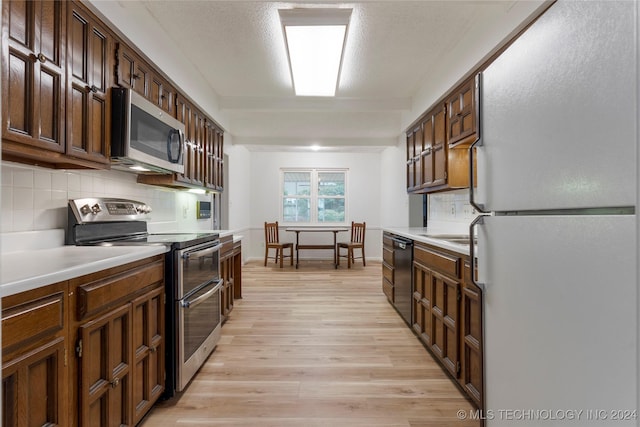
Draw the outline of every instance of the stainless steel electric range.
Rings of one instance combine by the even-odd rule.
[[[168,247],[165,262],[166,312],[165,344],[166,354],[166,377],[164,399],[169,398],[182,391],[216,346],[219,339],[221,326],[220,305],[221,286],[219,253],[222,246],[217,233],[148,233],[147,220],[152,209],[144,203],[132,200],[108,198],[85,198],[68,200],[68,225],[66,235],[66,244],[71,245],[101,246],[110,245],[164,245]]]

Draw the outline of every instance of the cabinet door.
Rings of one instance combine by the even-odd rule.
[[[67,336],[67,318],[65,310],[68,304],[66,281],[2,298],[2,375],[3,379],[2,398],[2,411],[3,426],[65,426],[69,424],[67,418],[68,413],[67,392],[69,388],[68,371],[66,366]]]
[[[149,100],[156,105],[168,113],[173,117],[175,114],[175,98],[176,94],[174,89],[160,76],[156,72],[149,78]]]
[[[423,188],[427,188],[433,185],[434,177],[434,121],[432,115],[428,115],[422,123],[423,133],[423,150],[421,154],[421,163],[420,186]]]
[[[481,409],[482,405],[483,375],[482,340],[482,294],[480,289],[470,281],[470,268],[467,263],[465,266],[465,281],[462,293],[462,328],[461,332],[462,338],[462,365],[463,367],[460,379],[461,384],[468,394]]]
[[[79,378],[80,422],[81,427],[108,426],[133,426],[131,397],[132,393],[132,369],[131,304],[126,304],[95,320],[87,322],[79,327],[79,339],[77,347],[77,353],[80,360]]]
[[[190,169],[195,159],[195,146],[194,142],[195,134],[195,128],[193,114],[193,106],[184,98],[179,96],[177,99],[177,103],[176,118],[185,125],[184,169],[185,169],[183,174],[176,174],[177,179],[184,182],[190,182],[191,173]]]
[[[135,92],[148,99],[150,99],[149,92],[151,77],[151,67],[146,64],[132,49],[122,42],[119,42],[116,49],[116,55],[118,60],[117,71],[117,83],[121,86],[133,89]]]
[[[65,341],[63,337],[59,337],[47,342],[27,353],[3,362],[2,371],[3,384],[2,393],[3,406],[2,411],[2,425],[6,427],[17,426],[65,426],[67,409],[64,392],[66,385],[66,377],[63,373],[65,369]]]
[[[158,288],[138,298],[132,302],[133,310],[133,338],[134,362],[132,371],[134,424],[139,422],[164,390],[165,356],[164,332],[165,328],[164,313],[164,288]]]
[[[435,272],[433,270],[430,275],[431,280],[432,302],[431,308],[433,335],[431,344],[431,348],[433,352],[443,363],[446,369],[457,379],[460,367],[459,362],[459,321],[459,311],[460,283]]]
[[[476,133],[476,110],[475,106],[476,98],[476,86],[475,77],[468,80],[449,97],[447,104],[448,111],[447,132],[448,144],[453,145],[465,142],[463,140],[467,139]]]
[[[432,341],[433,332],[432,327],[432,316],[431,312],[432,296],[431,271],[420,263],[414,262],[413,267],[413,328],[420,338],[426,345],[430,346]]]
[[[34,155],[41,154],[46,160],[46,155],[38,150],[64,152],[65,148],[64,86],[65,82],[65,22],[66,1],[31,1],[2,1],[3,31],[2,56],[2,113],[3,121],[2,136],[3,140],[15,142],[40,149],[30,152]]]
[[[205,126],[204,161],[204,185],[209,188],[216,189],[216,184],[217,150],[217,131],[213,124],[207,122]]]
[[[68,67],[67,76],[67,138],[66,147],[68,155],[104,164],[109,164],[110,130],[110,100],[106,92],[111,85],[110,66],[111,68],[112,39],[107,32],[83,6],[75,2],[69,4],[67,42]]]
[[[446,110],[443,104],[432,111],[433,123],[433,180],[430,186],[439,186],[447,183],[447,175],[448,147],[446,139]]]
[[[191,182],[197,185],[204,186],[205,144],[205,116],[199,111],[195,109],[193,113],[194,135],[194,146],[193,148],[194,152],[192,160],[189,166]]]
[[[221,315],[225,321],[233,308],[233,300],[234,296],[233,291],[233,258],[231,253],[228,254],[230,255],[222,257],[220,261],[221,271],[221,278],[224,280],[221,292]]]
[[[216,162],[214,180],[214,185],[216,189],[222,191],[224,187],[224,133],[219,128],[216,131]]]
[[[234,280],[233,287],[233,299],[242,299],[242,260],[241,241],[234,242],[233,259],[233,276]]]

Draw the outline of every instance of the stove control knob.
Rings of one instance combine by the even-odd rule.
[[[101,207],[97,203],[91,207],[91,210],[93,214],[97,214],[102,211]]]
[[[80,212],[84,215],[86,215],[92,212],[90,206],[87,204],[86,204],[80,208]]]

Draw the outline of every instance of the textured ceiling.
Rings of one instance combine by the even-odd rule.
[[[442,60],[467,36],[470,28],[485,20],[490,23],[492,17],[503,15],[513,1],[367,1],[355,3],[319,2],[213,1],[175,0],[171,1],[144,1],[140,2],[158,25],[173,41],[219,96],[218,103],[226,118],[234,143],[253,145],[271,145],[302,146],[314,143],[329,146],[384,146],[395,145],[402,130],[402,116],[412,109],[412,99]],[[341,77],[336,98],[295,98],[293,91],[277,9],[294,7],[353,7]]]

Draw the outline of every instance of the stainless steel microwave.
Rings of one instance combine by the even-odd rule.
[[[111,88],[112,113],[111,156],[112,168],[126,170],[132,172],[141,172],[150,171],[158,173],[169,173],[173,172],[184,173],[184,164],[185,126],[166,112],[143,97],[130,89],[120,88]]]

